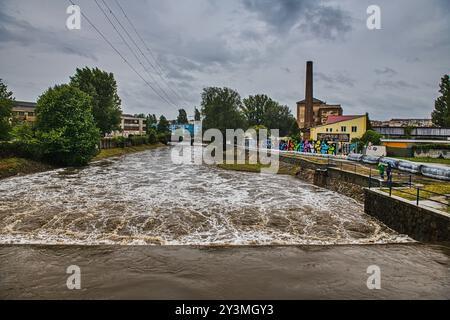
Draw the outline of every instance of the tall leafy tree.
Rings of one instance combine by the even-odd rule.
[[[276,104],[272,104],[265,110],[263,123],[267,128],[272,129],[279,129],[280,136],[284,136],[289,135],[290,130],[293,122],[295,122],[295,119],[291,112],[290,108],[288,106],[284,106],[277,103]]]
[[[37,117],[36,128],[36,137],[40,141],[42,154],[45,159],[54,163],[71,166],[79,166],[86,165],[97,152],[97,147],[100,136],[99,131],[95,124],[94,118],[92,114],[92,98],[87,94],[75,87],[68,85],[61,85],[48,89],[38,100],[36,110]]]
[[[179,109],[179,114],[177,118],[177,123],[180,124],[188,124],[188,119],[187,114],[185,110],[186,109]]]
[[[300,137],[300,129],[298,125],[298,123],[294,118],[293,120],[290,129],[290,134],[289,132],[290,137],[297,139],[301,138]]]
[[[82,69],[77,69],[75,75],[71,79],[70,84],[78,88],[92,97],[92,110],[95,122],[103,135],[119,129],[121,118],[121,101],[117,92],[117,84],[113,74],[101,70],[97,68],[91,69],[86,67]]]
[[[436,99],[435,104],[435,109],[432,113],[432,120],[434,124],[441,127],[445,127],[450,128],[450,82],[449,75],[444,75],[441,80],[440,89],[441,96]]]
[[[262,94],[253,96],[249,96],[248,98],[243,99],[243,113],[249,126],[253,126],[262,125],[264,120],[265,111],[269,108],[269,105],[273,105],[277,103],[266,95]]]
[[[236,91],[229,88],[209,87],[203,89],[201,107],[202,105],[203,125],[203,129],[206,130],[212,128],[219,129],[225,137],[226,129],[231,129],[244,128],[245,124],[245,120],[242,114],[242,104],[240,95]]]
[[[166,118],[165,116],[161,115],[161,116],[158,123],[157,128],[158,133],[169,133],[170,131],[169,122]]]
[[[201,115],[200,111],[196,108],[195,107],[194,116],[194,120],[197,121],[201,121]]]
[[[270,129],[279,129],[281,137],[289,134],[293,123],[295,120],[290,110],[287,106],[283,106],[266,95],[260,93],[259,95],[251,96],[243,100],[244,105],[243,109],[243,113],[249,126],[262,125]]]
[[[157,125],[157,121],[158,122],[156,117],[155,114],[148,114],[146,118],[146,132],[150,132],[151,129],[155,129]]]
[[[12,108],[14,99],[13,98],[13,93],[10,91],[8,91],[7,85],[3,83],[2,79],[0,79],[0,140],[8,140],[10,135],[11,126],[10,123],[10,119],[12,116]]]

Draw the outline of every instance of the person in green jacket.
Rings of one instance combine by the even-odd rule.
[[[379,163],[377,168],[378,168],[379,173],[382,180],[384,180],[384,176],[385,170],[384,165],[381,163]]]

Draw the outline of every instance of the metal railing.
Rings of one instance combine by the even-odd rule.
[[[373,187],[379,188],[380,190],[388,192],[389,196],[395,195],[396,194],[401,197],[415,202],[416,206],[423,204],[423,201],[428,201],[436,204],[442,207],[442,209],[450,213],[450,195],[424,189],[423,186],[415,184],[413,180],[414,174],[397,172],[394,169],[389,176],[386,171],[387,180],[381,179],[378,173],[378,170],[366,165],[364,165],[343,160],[337,161],[328,157],[327,167],[349,172],[351,172],[367,176],[369,190]],[[441,198],[439,200],[435,198]]]

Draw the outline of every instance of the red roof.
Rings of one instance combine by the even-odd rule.
[[[333,124],[339,122],[351,120],[362,117],[364,116],[358,115],[343,115],[341,116],[331,115],[329,116],[328,116],[326,124],[329,125],[329,124]]]

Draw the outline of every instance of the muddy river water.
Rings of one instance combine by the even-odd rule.
[[[258,174],[228,171],[205,165],[172,165],[169,148],[162,148],[95,163],[84,169],[65,169],[0,180],[0,298],[293,298],[450,298],[450,255],[448,247],[417,244],[413,240],[390,229],[364,213],[362,205],[348,197],[305,183],[291,176]],[[73,264],[79,265],[83,273],[84,288],[75,292],[65,289],[66,267]],[[368,291],[366,268],[371,265],[379,265],[384,277],[382,290]]]

